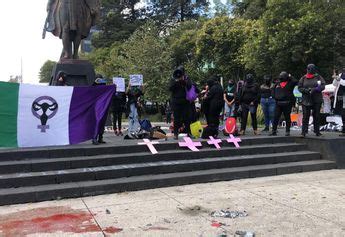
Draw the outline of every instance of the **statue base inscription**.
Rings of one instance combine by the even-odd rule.
[[[51,78],[50,83],[49,85],[54,86],[58,85],[58,80],[57,76],[61,70],[62,71],[67,75],[67,76],[65,80],[66,85],[69,86],[81,86],[92,85],[95,79],[95,73],[93,65],[88,61],[87,60],[65,59],[60,59],[60,60],[55,66],[53,69]]]

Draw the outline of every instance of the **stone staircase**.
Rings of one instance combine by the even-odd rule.
[[[111,146],[63,147],[44,149],[0,150],[0,205],[35,202],[65,198],[70,198],[162,187],[247,178],[302,172],[337,168],[335,162],[321,159],[320,153],[308,150],[307,145],[296,143],[294,137],[265,137],[261,136],[242,138],[241,148],[235,148],[233,144],[229,144],[223,141],[221,150],[217,150],[203,141],[203,148],[198,152],[194,152],[178,147],[177,142],[167,142],[155,145],[160,154],[152,155],[146,146],[130,145]]]

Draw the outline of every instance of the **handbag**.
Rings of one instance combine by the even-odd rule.
[[[195,122],[191,124],[190,123],[190,128],[192,136],[196,138],[199,138],[203,132],[203,128],[201,122],[199,121],[197,121]]]
[[[186,99],[191,102],[195,101],[198,96],[197,91],[196,93],[196,89],[194,85],[193,84],[189,90],[187,88],[186,91]]]

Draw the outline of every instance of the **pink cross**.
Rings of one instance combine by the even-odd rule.
[[[158,154],[158,152],[154,146],[152,145],[157,144],[159,144],[159,142],[153,142],[148,139],[143,139],[144,142],[142,143],[138,143],[138,145],[147,145],[152,154]]]
[[[234,144],[236,148],[240,148],[239,142],[241,142],[241,139],[239,138],[234,137],[231,133],[230,136],[229,140],[228,138],[227,141],[228,143],[232,143]]]
[[[182,147],[187,147],[191,150],[194,151],[198,151],[200,150],[196,147],[200,147],[202,146],[201,142],[193,142],[191,138],[187,137],[184,137],[184,141],[186,142],[179,142],[179,146]]]
[[[210,140],[209,140],[206,142],[210,145],[214,145],[217,149],[220,149],[221,148],[219,144],[223,142],[222,141],[221,139],[216,139],[212,136],[209,136]]]

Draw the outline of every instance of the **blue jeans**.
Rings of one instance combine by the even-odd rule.
[[[129,122],[128,132],[129,134],[133,133],[137,133],[140,129],[140,125],[138,115],[137,109],[135,105],[135,103],[131,103],[133,104],[130,104]]]
[[[274,99],[272,98],[261,98],[261,106],[263,111],[265,123],[265,127],[269,127],[270,124],[273,124],[275,111],[276,103]]]
[[[226,103],[225,102],[224,109],[224,116],[225,114],[224,119],[224,121],[228,118],[232,116],[234,111],[234,103],[230,106]]]

